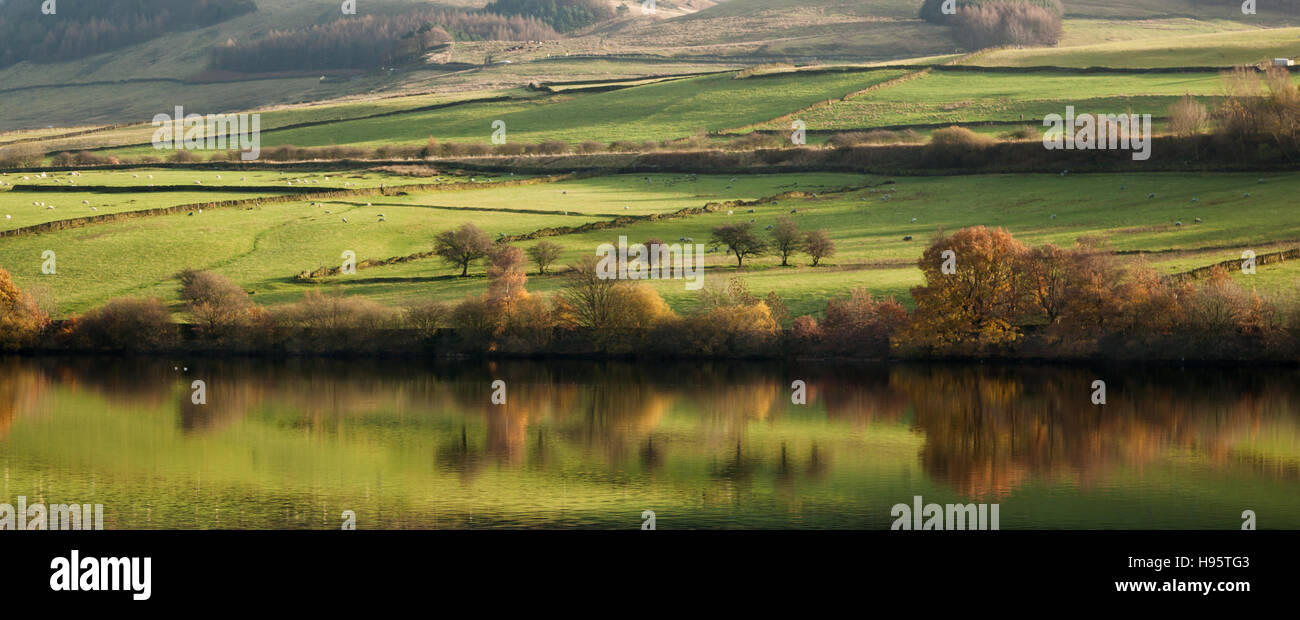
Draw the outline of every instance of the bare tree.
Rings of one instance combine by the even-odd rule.
[[[439,233],[435,238],[435,245],[434,252],[450,265],[462,268],[461,277],[467,276],[470,263],[485,257],[491,249],[492,244],[486,233],[471,223],[465,223],[456,229]]]
[[[542,275],[546,274],[547,268],[555,262],[559,257],[562,249],[560,245],[547,241],[542,241],[526,250],[529,257],[538,267],[538,273]]]
[[[803,238],[799,231],[797,223],[791,218],[786,217],[780,219],[771,232],[773,247],[782,259],[781,266],[788,266],[788,260],[789,256],[800,250],[803,245]]]
[[[828,258],[834,256],[836,250],[836,246],[825,229],[820,229],[806,233],[803,244],[804,251],[812,258],[812,266],[817,266],[822,258]]]
[[[754,233],[750,223],[737,223],[733,224],[725,224],[712,229],[712,240],[716,243],[727,246],[728,253],[736,255],[738,269],[743,267],[743,261],[745,257],[759,256],[767,250],[767,244]]]

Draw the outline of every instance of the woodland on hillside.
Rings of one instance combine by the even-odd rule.
[[[174,31],[182,31],[209,26],[258,9],[252,0],[63,0],[57,4],[57,18],[42,14],[40,0],[13,0],[0,5],[0,69],[23,61],[46,62],[74,60],[144,42]]]

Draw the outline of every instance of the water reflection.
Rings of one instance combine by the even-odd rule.
[[[729,362],[676,364],[648,362],[464,362],[90,358],[0,359],[0,456],[6,469],[3,496],[105,503],[109,527],[336,527],[340,510],[356,510],[360,527],[638,527],[640,510],[655,509],[660,527],[889,527],[889,506],[923,494],[929,502],[1002,502],[1002,527],[1238,527],[1241,509],[1255,509],[1263,527],[1300,527],[1300,394],[1294,370],[1032,368],[1023,366],[851,365],[783,365]],[[1091,404],[1091,382],[1102,376],[1108,381],[1108,405]],[[790,381],[807,381],[807,405],[790,404]],[[207,382],[207,404],[191,404],[190,381]],[[506,381],[507,404],[491,404],[491,383]]]

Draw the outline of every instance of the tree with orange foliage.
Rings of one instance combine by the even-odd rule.
[[[925,251],[919,263],[927,284],[911,289],[918,308],[902,340],[907,344],[939,355],[977,355],[1004,349],[1020,339],[1021,333],[1015,324],[1024,304],[1024,285],[1017,277],[1016,267],[1028,249],[1004,229],[977,226],[960,230],[951,236],[936,238]],[[951,260],[956,264],[952,273],[944,273],[943,265]]]
[[[827,303],[825,318],[819,328],[828,349],[845,354],[862,356],[883,357],[889,354],[891,339],[907,322],[907,314],[903,307],[891,297],[881,300],[875,300],[865,288],[858,287],[851,290],[848,298],[831,298]]]
[[[19,288],[13,281],[8,271],[0,267],[0,350],[15,350],[35,344],[36,340],[50,323],[49,315],[41,309],[33,297]]]

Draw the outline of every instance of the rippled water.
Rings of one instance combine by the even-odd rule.
[[[107,528],[339,528],[344,510],[355,511],[357,528],[640,527],[644,510],[654,510],[657,528],[890,528],[892,506],[922,495],[926,503],[998,503],[1001,528],[1240,528],[1242,510],[1255,510],[1260,528],[1300,528],[1300,373],[1292,369],[1113,369],[908,365],[791,365],[743,363],[460,362],[301,360],[166,359],[104,358],[0,359],[0,503],[103,503]],[[1093,380],[1107,381],[1107,405],[1091,404]],[[806,381],[807,404],[791,404],[791,382]],[[506,405],[492,404],[493,380],[506,381]],[[207,404],[191,403],[193,380],[205,381]]]

